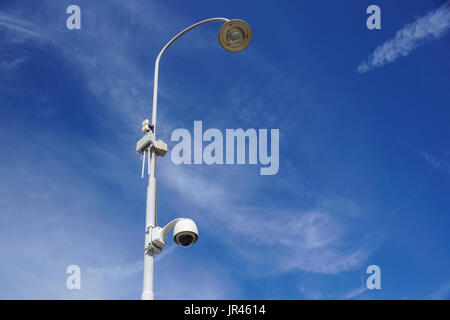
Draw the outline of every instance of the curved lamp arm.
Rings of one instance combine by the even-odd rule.
[[[186,33],[191,30],[197,27],[210,22],[214,22],[221,21],[227,22],[230,20],[225,18],[218,17],[216,18],[212,18],[204,20],[190,26],[179,33],[168,42],[162,49],[158,55],[155,64],[154,79],[154,83],[153,100],[152,123],[154,133],[156,136],[156,127],[157,105],[158,81],[159,62],[163,54],[170,45],[179,38]]]

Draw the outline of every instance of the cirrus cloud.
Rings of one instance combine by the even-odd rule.
[[[440,39],[450,28],[450,1],[447,1],[438,8],[408,24],[398,31],[395,36],[376,48],[374,52],[369,55],[368,59],[359,65],[357,71],[360,73],[364,73],[392,62],[403,56],[407,56],[415,49],[430,41]]]

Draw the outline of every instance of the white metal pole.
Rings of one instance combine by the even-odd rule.
[[[150,161],[149,166],[149,179],[147,189],[146,222],[145,247],[146,249],[151,241],[150,228],[157,226],[156,217],[156,155],[154,151],[149,151],[148,156]],[[171,44],[185,33],[199,26],[207,23],[220,21],[227,22],[229,19],[219,17],[203,20],[183,30],[170,40],[162,49],[158,55],[155,63],[153,91],[152,125],[156,140],[156,128],[157,106],[158,80],[159,74],[159,63],[162,55]],[[154,296],[153,285],[154,281],[154,253],[147,250],[144,256],[144,270],[142,300],[153,300]]]
[[[149,176],[147,190],[146,220],[145,247],[146,249],[151,241],[150,227],[156,227],[156,171],[155,173],[156,165],[156,155],[154,151],[149,152]],[[148,250],[146,250],[144,257],[144,272],[142,300],[154,300],[154,293],[153,289],[154,285],[154,253]]]

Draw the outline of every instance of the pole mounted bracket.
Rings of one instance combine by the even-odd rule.
[[[161,253],[163,247],[166,245],[165,238],[164,230],[162,228],[158,227],[148,227],[146,231],[146,233],[150,233],[150,243],[147,244],[145,248],[145,252],[149,251],[153,253],[153,254],[157,254]]]
[[[153,150],[157,156],[164,156],[167,152],[168,148],[166,143],[161,140],[156,140],[153,128],[149,123],[147,118],[142,124],[142,131],[145,135],[137,142],[136,147],[136,152],[143,154],[149,150]]]
[[[142,123],[142,128],[141,130],[143,134],[144,134],[150,131],[150,129],[153,133],[154,131],[154,126],[150,124],[150,123],[149,119],[145,119]]]
[[[167,153],[168,147],[167,149],[167,144],[165,143],[161,140],[156,140],[153,145],[155,150],[156,156],[160,156],[163,157]]]

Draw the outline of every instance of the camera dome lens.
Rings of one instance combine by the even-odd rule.
[[[188,246],[193,243],[194,237],[190,234],[183,234],[179,236],[178,235],[177,241],[178,239],[178,243],[182,246]]]

